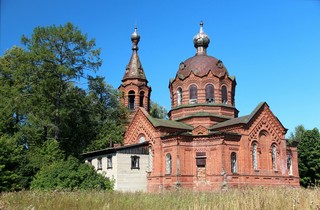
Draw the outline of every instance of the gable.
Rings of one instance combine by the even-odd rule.
[[[238,118],[234,118],[212,126],[209,130],[220,131],[225,131],[245,134],[249,136],[249,139],[257,139],[260,132],[264,130],[271,134],[273,139],[277,140],[284,139],[284,135],[286,134],[287,130],[281,123],[277,117],[273,114],[266,102],[262,102],[254,109],[250,115],[243,116]]]
[[[128,127],[124,137],[124,143],[125,145],[130,144],[134,144],[141,143],[140,140],[143,136],[145,139],[145,141],[149,141],[153,142],[157,131],[150,121],[148,119],[146,115],[142,110],[143,109],[139,108],[133,118]]]
[[[259,138],[259,134],[264,131],[266,131],[271,135],[272,139],[278,142],[282,139],[285,139],[285,135],[287,131],[287,130],[282,124],[279,120],[272,112],[267,104],[265,103],[261,108],[259,112],[254,116],[253,117],[251,121],[247,125],[246,124],[249,141]]]

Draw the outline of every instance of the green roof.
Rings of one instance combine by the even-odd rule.
[[[180,129],[185,130],[193,130],[193,127],[184,123],[178,122],[179,121],[170,120],[160,119],[154,118],[149,115],[147,115],[148,120],[152,123],[154,127],[164,127]]]
[[[257,107],[251,112],[251,114],[236,118],[233,118],[229,120],[214,125],[209,128],[211,130],[215,129],[229,126],[239,124],[247,124],[254,116],[266,102],[260,102]]]

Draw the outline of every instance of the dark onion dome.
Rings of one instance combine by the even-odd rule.
[[[209,37],[203,30],[203,24],[201,20],[200,26],[200,30],[198,34],[194,36],[193,41],[194,45],[197,50],[196,55],[190,58],[183,62],[181,62],[177,74],[180,79],[183,79],[189,76],[191,72],[200,77],[202,77],[206,75],[211,71],[214,75],[220,78],[224,76],[229,74],[228,73],[221,60],[219,60],[214,57],[207,55],[206,50],[210,42],[210,38]]]

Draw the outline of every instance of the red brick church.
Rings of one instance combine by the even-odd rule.
[[[171,103],[171,109],[168,114],[169,120],[153,118],[148,114],[151,90],[138,55],[138,45],[140,37],[136,30],[131,36],[133,53],[126,70],[119,89],[121,93],[121,101],[131,112],[131,119],[124,137],[124,149],[142,146],[149,160],[144,174],[146,182],[146,192],[156,192],[179,188],[198,191],[205,190],[222,189],[228,187],[257,186],[277,186],[281,185],[294,186],[299,186],[299,179],[296,147],[288,147],[285,137],[287,130],[273,113],[266,102],[260,103],[250,114],[239,117],[235,102],[236,80],[234,76],[230,76],[223,62],[218,59],[207,54],[210,39],[203,29],[203,23],[201,23],[199,33],[194,36],[193,43],[197,53],[180,64],[174,78],[169,80],[169,87]],[[136,164],[137,159],[131,159],[131,164]],[[99,153],[90,153],[91,156]],[[104,152],[108,153],[108,148]]]

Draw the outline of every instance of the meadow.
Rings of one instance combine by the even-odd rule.
[[[66,210],[80,209],[91,210],[107,210],[111,209],[124,210],[132,209],[137,210],[157,209],[166,210],[168,209],[173,210],[177,209],[190,210],[212,210],[216,209],[220,210],[225,209],[230,210],[235,209],[256,210],[264,209],[268,210],[275,209],[287,210],[301,209],[305,210],[307,209],[316,210],[320,209],[320,189],[288,188],[268,188],[256,187],[258,188],[232,189],[224,191],[204,192],[196,192],[182,191],[159,193],[141,193],[143,192],[131,193],[96,191],[58,192],[28,191],[1,193],[0,202],[0,210],[11,210],[15,209],[34,210],[43,209],[47,210],[52,209],[57,210],[61,209]]]

